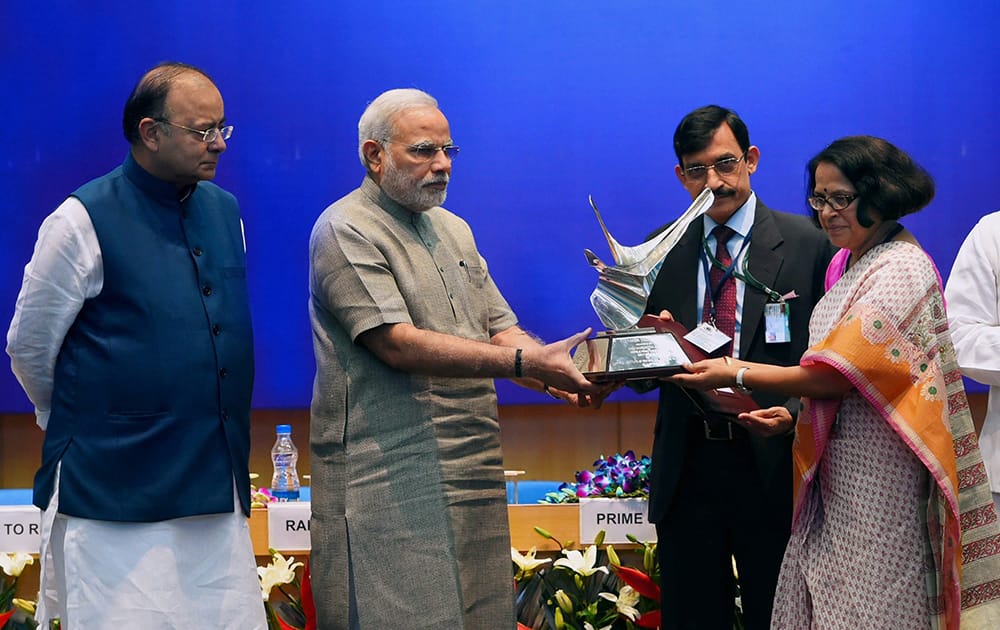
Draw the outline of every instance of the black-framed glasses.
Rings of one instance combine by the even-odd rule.
[[[731,157],[721,159],[710,165],[701,165],[693,166],[683,169],[686,178],[697,181],[707,179],[707,174],[709,169],[713,169],[721,176],[731,175],[736,171],[739,165],[746,157],[746,153],[738,157]]]
[[[844,210],[860,196],[857,194],[835,194],[827,197],[816,195],[808,196],[807,200],[809,204],[814,210],[818,212],[822,211],[824,205],[829,205],[831,209],[838,212]]]
[[[157,118],[156,121],[162,123],[188,131],[200,136],[205,143],[211,143],[221,136],[222,140],[228,140],[231,136],[234,129],[234,125],[229,125],[219,128],[214,127],[206,130],[200,130],[177,124],[167,119]]]
[[[386,140],[387,143],[398,144],[406,147],[407,152],[417,161],[424,162],[432,160],[436,155],[438,151],[443,152],[449,160],[454,160],[457,156],[460,150],[458,146],[450,144],[440,146],[430,143],[421,143],[414,145],[390,140]]]

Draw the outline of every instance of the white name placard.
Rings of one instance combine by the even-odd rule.
[[[12,552],[39,553],[40,545],[40,520],[41,512],[36,506],[0,506],[0,552]]]
[[[581,498],[579,519],[580,527],[580,545],[590,545],[601,530],[605,531],[605,543],[621,544],[630,542],[626,534],[630,534],[642,542],[656,542],[655,526],[647,520],[647,500],[636,498]]]
[[[278,550],[286,550],[291,551],[311,549],[310,530],[311,502],[290,501],[288,502],[272,502],[267,504],[268,520],[269,547]]]

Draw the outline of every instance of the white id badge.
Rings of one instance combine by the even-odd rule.
[[[703,322],[683,337],[708,355],[732,340],[730,337],[716,328],[715,326],[708,322]]]
[[[788,303],[784,301],[778,302],[770,302],[765,305],[765,339],[766,343],[786,343],[790,341],[789,307]]]

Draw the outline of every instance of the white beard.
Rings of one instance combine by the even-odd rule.
[[[446,189],[440,191],[423,187],[425,184],[436,183],[448,183],[448,175],[439,175],[429,174],[422,180],[418,181],[408,176],[396,167],[390,154],[386,152],[386,168],[380,182],[380,186],[388,196],[402,206],[414,212],[423,212],[444,203],[447,193]]]

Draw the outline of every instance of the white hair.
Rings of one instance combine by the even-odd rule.
[[[398,114],[411,109],[426,107],[438,108],[437,100],[427,93],[417,89],[409,88],[400,88],[386,91],[381,94],[369,104],[359,120],[358,127],[358,151],[362,164],[368,169],[368,164],[362,148],[366,141],[373,140],[381,144],[388,140],[392,137],[394,120]]]

